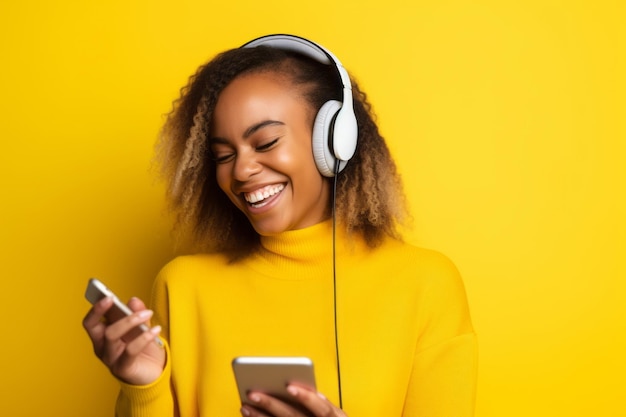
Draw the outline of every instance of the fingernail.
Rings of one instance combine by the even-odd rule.
[[[248,416],[250,415],[250,411],[244,407],[241,408],[241,412],[244,416]]]
[[[326,400],[326,398],[321,392],[317,392],[317,395],[321,398],[325,400]]]
[[[160,325],[157,325],[150,329],[150,332],[155,335],[158,335],[161,331],[162,329]]]
[[[251,394],[249,397],[250,400],[256,403],[258,403],[260,400],[260,396],[259,396],[256,394]]]
[[[153,315],[153,311],[151,310],[143,310],[138,313],[138,317],[142,318],[143,319],[151,317]]]
[[[296,396],[298,394],[298,390],[295,386],[289,385],[287,388],[287,390],[291,395]]]

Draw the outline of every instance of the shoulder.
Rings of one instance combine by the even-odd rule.
[[[396,240],[390,239],[383,243],[379,248],[374,250],[376,254],[374,257],[382,268],[388,272],[385,279],[389,281],[394,279],[412,282],[417,292],[424,298],[432,301],[446,299],[462,299],[466,297],[464,284],[460,273],[454,262],[446,255],[438,251],[416,246],[412,244]]]
[[[377,249],[379,256],[393,262],[397,262],[399,267],[404,267],[432,274],[446,276],[454,276],[458,275],[458,269],[449,257],[438,251],[421,247],[405,242],[394,239],[388,239]]]
[[[355,288],[368,285],[375,297],[383,293],[391,294],[398,305],[408,306],[408,311],[413,311],[419,322],[429,329],[429,337],[428,344],[461,334],[472,332],[472,328],[464,283],[456,266],[450,258],[439,251],[428,249],[390,238],[378,247],[359,256],[356,263],[359,273],[355,275]],[[437,330],[430,329],[431,324],[435,326]]]
[[[228,264],[228,258],[222,254],[217,253],[215,254],[202,254],[179,256],[175,258],[163,266],[159,272],[156,279],[157,285],[160,283],[170,284],[176,282],[194,280],[201,276],[205,278],[214,275],[218,271],[222,272]]]
[[[461,275],[455,263],[446,255],[438,251],[415,246],[404,242],[392,241],[386,243],[388,253],[397,253],[395,261],[402,265],[396,274],[413,283],[412,287],[415,291],[413,300],[419,311],[420,318],[428,329],[428,334],[423,334],[420,343],[425,347],[459,335],[473,333],[473,329],[465,286]]]
[[[223,253],[202,253],[198,254],[178,256],[167,263],[162,269],[162,271],[176,270],[180,269],[199,268],[206,267],[207,265],[220,264],[228,264],[228,259]]]

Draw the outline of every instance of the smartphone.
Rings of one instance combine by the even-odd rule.
[[[95,278],[90,278],[85,294],[86,299],[93,304],[106,297],[110,296],[113,300],[113,305],[106,314],[106,319],[110,322],[114,322],[124,317],[132,314],[133,312],[128,306],[121,302],[119,298],[99,280]],[[146,324],[141,323],[127,336],[132,339],[142,332],[148,331],[149,328]],[[160,339],[156,338],[155,341],[162,346]]]
[[[241,402],[252,405],[247,396],[250,391],[259,391],[277,398],[308,414],[307,410],[294,400],[286,390],[287,385],[293,383],[313,389],[316,388],[313,364],[312,360],[306,357],[263,357],[244,356],[235,358],[232,362],[232,366],[236,381]]]

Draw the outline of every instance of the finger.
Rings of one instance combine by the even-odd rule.
[[[140,299],[136,297],[132,297],[127,304],[129,308],[133,311],[139,311],[147,309],[146,304]],[[149,330],[151,326],[150,321],[147,321],[141,325],[141,330],[145,332]],[[164,347],[162,343],[158,338],[155,339],[160,347]]]
[[[288,404],[274,397],[258,392],[252,392],[247,396],[252,406],[246,405],[242,408],[242,413],[244,409],[249,411],[251,417],[259,417],[268,415],[278,417],[304,417],[309,414],[300,411]]]
[[[132,311],[138,311],[147,309],[147,308],[144,302],[140,299],[136,297],[132,297],[128,302],[127,304]]]
[[[150,349],[156,349],[162,352],[163,348],[162,343],[155,343],[161,331],[161,326],[156,326],[145,331],[133,340],[127,344],[125,351],[126,357],[132,358],[137,356],[142,353],[154,354],[156,352]]]
[[[272,417],[267,414],[266,414],[259,409],[257,409],[249,405],[245,404],[241,407],[240,413],[245,417]]]
[[[141,374],[142,384],[150,382],[157,378],[161,373],[165,364],[165,350],[154,343],[160,331],[160,326],[156,326],[137,337],[130,343],[124,346],[116,362],[111,367],[111,371],[119,378],[123,380],[127,380],[131,377],[135,379],[134,385],[141,381],[136,380],[137,376]],[[141,362],[136,361],[141,356]]]
[[[148,323],[153,314],[152,310],[144,310],[138,311],[128,316],[126,316],[107,327],[105,331],[105,338],[110,341],[114,340],[121,339],[125,336],[130,335],[133,330],[140,325]],[[133,335],[137,336],[141,333],[137,333]],[[131,339],[125,342],[130,342],[134,337]]]
[[[152,310],[143,310],[124,317],[112,324],[105,327],[104,332],[103,345],[96,354],[100,357],[103,362],[111,367],[118,359],[125,349],[126,343],[130,342],[143,333],[137,327],[147,321],[152,315]]]
[[[328,401],[324,395],[318,392],[310,390],[294,384],[290,384],[287,388],[288,393],[306,408],[312,412],[315,416],[324,417],[336,417],[345,416],[344,412],[329,401]]]
[[[97,325],[101,324],[105,313],[110,309],[113,304],[113,299],[110,297],[105,297],[94,304],[87,314],[84,318],[82,323],[84,328],[89,332],[92,328],[100,327]]]
[[[140,299],[136,297],[132,297],[127,303],[127,305],[130,309],[132,311],[138,312],[147,309],[146,304]],[[140,334],[139,330],[135,329],[122,338],[127,342],[131,341]],[[139,325],[139,329],[144,332],[148,331],[152,327],[149,320]],[[163,344],[161,340],[156,337],[154,340],[158,346],[162,348]]]
[[[92,342],[94,352],[98,358],[102,356],[104,340],[104,333],[106,329],[106,325],[104,322],[104,314],[110,309],[113,304],[113,301],[109,296],[99,301],[92,307],[84,318],[82,324],[89,336]]]

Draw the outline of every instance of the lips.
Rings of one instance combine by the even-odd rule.
[[[253,207],[258,208],[262,207],[272,200],[271,196],[272,197],[278,194],[285,188],[284,184],[273,184],[261,188],[252,192],[243,193],[244,198],[248,204],[249,204]]]

